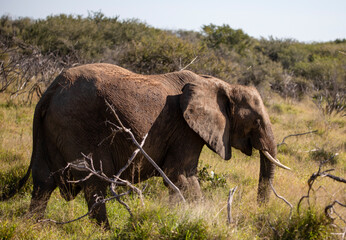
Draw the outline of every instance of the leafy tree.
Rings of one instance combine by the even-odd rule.
[[[209,48],[214,49],[219,49],[225,46],[229,50],[233,50],[240,54],[244,54],[246,49],[248,49],[252,44],[252,39],[240,29],[232,29],[229,25],[225,24],[221,26],[217,26],[213,24],[208,25],[204,25],[202,28],[205,36],[204,40]]]

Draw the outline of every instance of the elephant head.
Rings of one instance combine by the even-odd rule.
[[[273,178],[275,165],[283,168],[290,169],[282,164],[276,159],[277,150],[269,117],[266,111],[262,100],[258,92],[255,88],[238,85],[231,85],[215,78],[209,77],[204,77],[204,79],[191,83],[185,85],[181,96],[180,103],[184,118],[189,126],[205,141],[207,145],[224,159],[228,160],[232,157],[231,147],[241,150],[245,154],[251,156],[253,147],[260,151],[260,172],[258,190],[258,202],[265,202],[269,199],[270,189],[269,181]]]

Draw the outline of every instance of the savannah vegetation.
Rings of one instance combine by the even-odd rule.
[[[284,164],[291,167],[292,171],[276,170],[274,185],[277,192],[293,205],[292,215],[290,219],[290,208],[273,194],[267,206],[258,206],[256,200],[259,166],[257,152],[250,158],[235,149],[231,161],[224,161],[205,146],[200,157],[198,172],[204,196],[204,201],[172,205],[169,201],[168,191],[160,178],[153,178],[137,185],[141,187],[147,184],[144,194],[144,207],[135,193],[122,197],[132,210],[133,217],[116,201],[108,202],[107,206],[111,227],[111,231],[104,231],[87,218],[68,224],[38,223],[27,216],[31,195],[32,183],[30,182],[13,198],[0,204],[0,239],[221,239],[344,239],[346,229],[346,208],[338,204],[334,205],[333,219],[325,215],[325,207],[337,200],[342,204],[346,203],[346,184],[327,177],[318,177],[313,184],[309,197],[302,200],[298,211],[298,203],[308,192],[308,180],[319,168],[321,162],[327,160],[321,171],[335,169],[329,173],[345,179],[346,163],[346,38],[324,43],[303,43],[290,39],[261,38],[256,40],[239,29],[233,29],[227,25],[217,26],[212,24],[203,26],[199,32],[179,30],[175,31],[156,29],[136,19],[121,20],[117,17],[109,18],[97,11],[86,17],[66,15],[51,16],[40,20],[25,18],[13,19],[8,16],[2,16],[0,22],[0,193],[6,192],[10,186],[16,185],[29,166],[32,147],[32,120],[35,104],[42,93],[58,73],[66,68],[86,63],[97,62],[113,63],[138,73],[153,74],[177,71],[183,68],[202,74],[212,75],[228,82],[255,86],[260,92],[270,115],[276,140],[279,144],[287,135],[318,130],[309,134],[285,138],[285,144],[278,146],[278,159]],[[59,221],[67,221],[87,213],[87,207],[82,194],[69,203],[63,200],[58,191],[54,191],[48,205],[45,217]],[[229,189],[238,186],[232,205],[233,223],[227,223],[227,198]]]

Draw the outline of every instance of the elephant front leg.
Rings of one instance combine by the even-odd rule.
[[[201,190],[200,185],[196,176],[188,176],[188,177],[183,174],[179,174],[181,175],[178,175],[176,180],[172,182],[180,189],[180,190],[184,197],[189,201],[197,201],[202,199],[202,194]],[[170,199],[173,201],[177,201],[181,199],[178,193],[171,188],[169,189]]]
[[[109,231],[110,227],[107,215],[106,206],[104,202],[103,202],[106,191],[106,187],[104,184],[100,185],[96,185],[94,182],[92,185],[87,186],[84,188],[85,198],[87,202],[90,215],[91,218],[96,220],[97,224],[103,227]]]
[[[199,182],[196,176],[199,156],[203,146],[204,142],[197,134],[190,129],[187,128],[182,130],[185,134],[180,134],[176,142],[172,145],[170,149],[167,153],[164,163],[163,168],[165,172],[172,182],[181,190],[183,194],[187,199],[193,201],[202,199],[202,194]],[[174,198],[177,193],[170,189],[170,195]]]

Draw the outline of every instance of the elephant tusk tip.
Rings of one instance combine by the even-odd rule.
[[[292,171],[292,169],[286,166],[283,168],[290,171]]]
[[[277,166],[287,170],[290,170],[291,172],[291,168],[290,168],[286,166],[281,163],[280,162],[280,161],[271,156],[269,152],[267,151],[262,150],[262,153],[266,156],[268,160]]]

